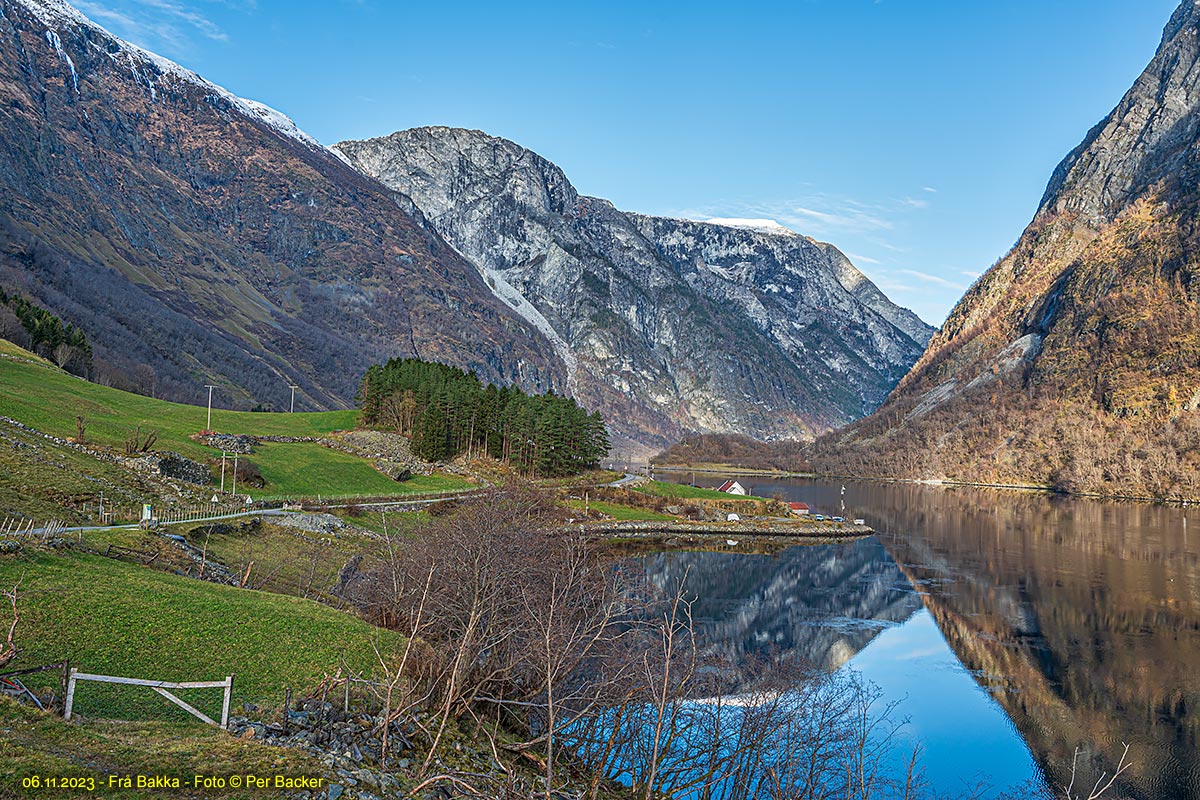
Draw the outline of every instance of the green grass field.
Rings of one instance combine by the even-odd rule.
[[[357,670],[371,671],[376,663],[373,641],[386,653],[395,650],[403,640],[397,634],[374,628],[348,614],[309,600],[206,583],[97,556],[36,553],[29,556],[0,556],[0,585],[9,587],[21,581],[21,620],[16,639],[22,651],[9,669],[37,666],[68,658],[80,671],[161,680],[216,680],[235,674],[234,703],[251,702],[270,708],[281,705],[285,688],[310,689],[326,674],[334,673],[342,659]],[[77,689],[76,704],[82,715],[118,719],[179,719],[187,717],[156,694],[136,688],[87,683]],[[180,695],[210,715],[220,710],[220,692],[195,690]]]
[[[415,475],[403,482],[396,482],[373,468],[369,461],[312,443],[263,443],[249,458],[260,467],[268,485],[262,489],[246,489],[252,497],[275,497],[286,495],[305,497],[379,496],[426,492],[454,491],[471,487],[472,483],[453,475],[437,474],[429,476]]]
[[[153,496],[155,489],[141,476],[114,464],[110,464],[69,448],[52,444],[38,436],[0,421],[0,519],[17,514],[40,521],[55,519],[71,523],[84,523],[93,518],[81,510],[88,504],[94,508],[100,492],[104,492],[109,504],[118,503],[131,507],[145,497]]]
[[[174,451],[207,463],[220,453],[188,438],[206,426],[206,407],[172,403],[90,383],[69,374],[6,341],[0,339],[0,413],[41,431],[68,438],[76,435],[76,416],[85,417],[87,442],[122,450],[126,438],[139,426],[159,433],[153,449]],[[261,489],[238,487],[253,497],[378,496],[433,491],[451,491],[469,487],[471,483],[450,475],[418,476],[399,484],[374,469],[369,461],[311,443],[266,443],[250,456],[269,483]],[[68,505],[96,497],[101,484],[77,476],[87,472],[109,471],[111,483],[120,483],[117,467],[93,465],[93,459],[66,451],[61,460],[78,479],[52,475],[25,458],[11,465],[8,479],[0,477],[0,507],[38,516],[54,514],[56,497]],[[359,413],[355,410],[303,413],[261,413],[228,411],[214,407],[211,426],[220,432],[306,437],[354,428]],[[47,499],[34,505],[20,497],[21,486],[32,486]],[[231,471],[226,477],[226,489],[233,489]],[[18,499],[5,504],[6,492]],[[213,470],[215,481],[219,481],[219,468]],[[198,387],[198,400],[204,391]]]
[[[37,359],[29,353],[1,339],[4,346],[0,351],[0,415],[9,416],[42,431],[65,437],[76,435],[76,417],[82,415],[87,423],[87,440],[121,449],[126,438],[138,425],[158,431],[159,437],[156,449],[168,449],[196,459],[210,457],[214,451],[187,438],[206,427],[206,406],[171,403],[91,383],[66,373],[39,359],[34,363],[18,359]],[[212,428],[222,432],[261,435],[316,436],[354,427],[358,412],[353,410],[303,413],[262,413],[221,410],[220,390],[214,396]],[[206,390],[197,386],[197,403],[206,401]]]
[[[650,481],[629,487],[633,490],[660,497],[688,499],[708,499],[729,501],[761,499],[748,496],[733,495],[710,489],[660,481]]]
[[[166,797],[202,798],[214,796],[205,791],[109,787],[108,775],[169,775],[174,776],[251,774],[260,775],[284,774],[318,776],[325,772],[317,758],[299,749],[270,746],[238,739],[201,723],[165,722],[91,722],[84,726],[66,723],[61,719],[0,696],[0,793],[0,797],[117,798],[124,800],[161,800]],[[94,790],[24,789],[22,781],[36,776],[43,780],[48,776],[95,779]],[[242,787],[218,793],[225,800],[253,800],[296,796],[294,791]]]
[[[592,501],[589,505],[590,509],[604,514],[617,521],[666,521],[678,519],[670,515],[657,512],[649,509],[639,508],[613,503],[601,501]],[[572,500],[567,503],[573,508],[581,511],[584,507],[584,500]]]

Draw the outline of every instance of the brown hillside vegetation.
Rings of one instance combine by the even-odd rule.
[[[970,314],[973,304],[990,304],[992,314],[970,331],[928,354],[879,413],[819,442],[812,449],[815,469],[910,478],[944,478],[987,483],[1034,483],[1072,491],[1190,498],[1199,495],[1200,417],[1196,412],[1200,382],[1200,308],[1197,304],[1196,207],[1174,213],[1167,203],[1140,202],[1093,240],[1052,283],[1051,296],[1018,302],[1014,295],[1003,300],[1010,308],[1052,304],[1053,325],[1031,360],[1005,355],[1004,346],[1013,339],[1013,311],[1000,311],[973,290],[955,312]],[[1037,243],[1045,228],[1028,232],[1012,256],[997,269],[1009,268],[1027,252],[1046,252]]]
[[[1175,498],[1200,496],[1200,281],[1200,189],[1196,113],[1200,106],[1200,10],[1186,1],[1172,18],[1154,61],[1118,106],[1058,168],[1036,217],[1012,251],[984,275],[960,302],[916,366],[876,414],[819,440],[811,450],[812,466],[819,471],[879,476],[1045,485],[1073,491]]]
[[[801,468],[805,465],[801,453],[807,443],[799,441],[765,442],[740,434],[697,434],[686,437],[651,459],[651,463],[659,466],[682,465],[733,465],[756,469],[792,470]]]

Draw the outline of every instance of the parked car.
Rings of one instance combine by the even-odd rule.
[[[825,519],[824,515],[819,514],[815,515],[814,514],[814,519],[818,521],[824,521]]]

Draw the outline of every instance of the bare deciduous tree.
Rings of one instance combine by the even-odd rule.
[[[0,645],[0,669],[14,660],[19,651],[16,643],[15,636],[20,618],[18,603],[21,580],[10,589],[0,592],[3,597],[8,600],[11,607],[12,619],[8,629],[5,642]]]

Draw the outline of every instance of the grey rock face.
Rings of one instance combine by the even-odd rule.
[[[1112,221],[1128,202],[1159,180],[1195,164],[1194,146],[1200,133],[1200,59],[1200,0],[1184,0],[1166,26],[1157,54],[1114,110],[1090,131],[1085,139],[1055,170],[1038,211],[1074,211],[1095,228]]]
[[[688,431],[739,432],[767,439],[801,437],[848,422],[876,408],[920,354],[933,331],[909,311],[896,307],[836,249],[779,227],[764,229],[653,217],[619,211],[607,201],[579,195],[558,167],[519,145],[475,131],[438,127],[413,129],[370,141],[340,143],[334,147],[365,174],[410,197],[435,229],[480,270],[494,292],[547,336],[570,375],[570,391],[609,418],[617,438],[657,447]]]

